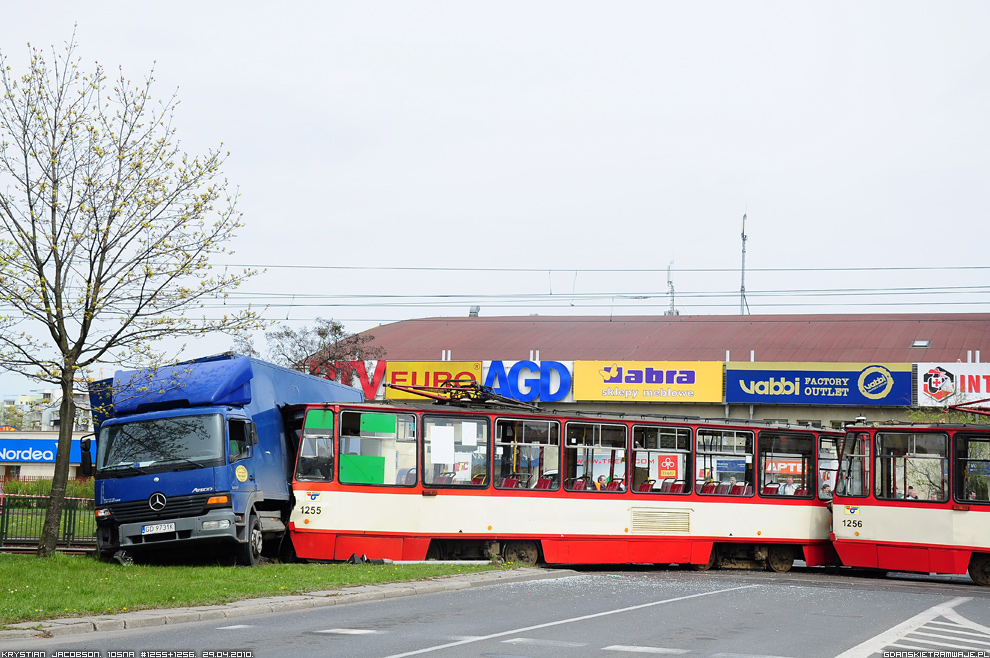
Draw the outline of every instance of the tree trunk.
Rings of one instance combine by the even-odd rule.
[[[73,391],[73,383],[70,370],[69,379],[64,374],[61,382],[62,396],[59,417],[59,433],[51,493],[48,503],[41,538],[37,552],[37,557],[49,557],[55,554],[60,531],[60,522],[64,505],[70,462],[71,443],[73,434],[76,406],[72,397]]]

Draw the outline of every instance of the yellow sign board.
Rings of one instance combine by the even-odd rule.
[[[656,403],[721,403],[723,398],[723,362],[675,361],[574,361],[574,400],[581,401],[635,402]]]
[[[390,384],[405,386],[426,386],[437,387],[450,380],[472,380],[481,384],[482,378],[482,361],[415,361],[409,362],[388,360],[386,367],[386,381]],[[385,387],[386,399],[427,400],[421,396],[389,387]]]

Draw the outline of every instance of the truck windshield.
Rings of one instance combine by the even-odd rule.
[[[113,425],[103,428],[99,435],[96,470],[108,472],[131,469],[142,471],[150,467],[174,468],[178,464],[201,468],[211,462],[224,459],[223,418],[218,414],[183,416]]]

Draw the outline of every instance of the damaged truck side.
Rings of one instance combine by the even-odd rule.
[[[101,558],[156,549],[171,551],[186,547],[210,549],[243,565],[255,565],[262,555],[292,555],[287,525],[292,503],[291,474],[298,443],[299,422],[283,417],[282,407],[305,403],[364,401],[359,390],[255,359],[228,353],[149,371],[118,371],[113,379],[95,383],[90,398],[98,426],[94,461],[97,547]],[[84,454],[91,449],[84,440]]]

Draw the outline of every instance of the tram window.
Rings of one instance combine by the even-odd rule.
[[[697,461],[695,489],[697,493],[727,495],[752,494],[754,478],[753,459],[754,437],[753,431],[719,429],[702,427],[697,429],[696,447]]]
[[[416,483],[416,418],[411,414],[382,413],[344,410],[340,415],[340,432],[339,479],[342,484],[366,484],[390,486],[410,486]]]
[[[633,449],[632,460],[633,468],[632,491],[644,493],[670,493],[674,490],[680,493],[690,493],[690,487],[682,486],[693,479],[691,452],[691,428],[685,427],[633,426]],[[675,483],[682,483],[675,488]],[[744,488],[737,492],[743,493]]]
[[[578,422],[568,422],[565,429],[566,435],[564,456],[565,464],[564,489],[569,490],[602,490],[619,492],[625,490],[625,478],[627,429],[624,425]]]
[[[309,409],[305,415],[299,447],[298,458],[295,476],[298,481],[330,481],[333,477],[333,437],[334,419],[332,410],[320,409]]]
[[[841,437],[833,435],[819,435],[818,472],[819,476],[818,487],[819,497],[824,500],[830,500],[835,489],[839,462],[838,459],[839,441]]]
[[[833,489],[835,494],[847,496],[865,497],[869,490],[870,436],[867,432],[851,432],[846,435],[843,441],[838,474],[836,483]]]
[[[774,431],[764,431],[759,434],[759,464],[760,480],[759,487],[762,495],[813,497],[818,489],[815,462],[816,443],[814,434],[791,433]]]
[[[876,437],[875,496],[880,499],[896,499],[930,501],[946,501],[948,497],[948,436],[943,433],[899,432],[878,432]]]
[[[493,462],[494,483],[496,488],[525,488],[545,490],[557,490],[560,485],[559,479],[560,455],[559,445],[560,425],[557,421],[500,418],[496,420],[495,451]]]
[[[424,431],[423,480],[424,486],[487,486],[488,464],[488,421],[482,417],[458,416],[424,416]]]
[[[985,435],[973,436],[964,436],[957,434],[955,438],[955,458],[954,462],[955,476],[955,497],[958,502],[973,503],[985,503],[990,502],[990,438]]]

